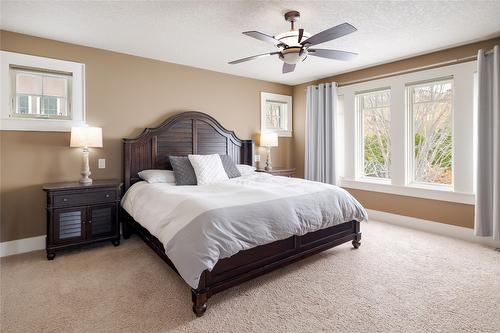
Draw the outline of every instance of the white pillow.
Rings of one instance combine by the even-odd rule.
[[[249,175],[254,173],[256,169],[255,167],[249,165],[243,164],[237,164],[236,166],[239,171],[241,174],[241,176]]]
[[[220,156],[217,154],[210,155],[188,155],[188,158],[195,172],[197,180],[197,184],[201,185],[219,182],[224,180],[228,180],[229,178],[224,169]]]
[[[175,179],[174,172],[171,170],[159,170],[151,169],[149,170],[144,170],[139,172],[138,174],[140,178],[148,182],[149,183],[174,183],[175,185]]]

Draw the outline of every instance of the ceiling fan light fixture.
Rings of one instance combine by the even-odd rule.
[[[296,64],[304,59],[307,55],[307,51],[306,49],[302,49],[302,51],[300,47],[289,47],[291,48],[284,49],[280,54],[280,59],[284,62],[288,64]]]

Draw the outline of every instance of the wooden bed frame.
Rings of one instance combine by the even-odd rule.
[[[168,156],[184,156],[190,154],[226,154],[232,156],[235,162],[241,164],[253,165],[255,143],[251,140],[241,140],[231,131],[226,130],[211,116],[198,112],[184,112],[171,117],[158,127],[145,129],[141,135],[134,139],[124,139],[124,187],[125,191],[133,184],[140,180],[137,172],[147,169],[171,169]],[[202,274],[198,288],[192,290],[193,311],[198,316],[202,316],[206,310],[208,298],[221,291],[311,255],[350,241],[356,249],[360,246],[361,235],[359,222],[352,221],[300,236],[295,236],[240,252],[231,257],[220,260],[211,271],[206,270]],[[125,239],[129,238],[132,233],[136,233],[170,266],[177,272],[175,267],[166,254],[162,243],[132,218],[126,211],[122,209],[122,231]]]

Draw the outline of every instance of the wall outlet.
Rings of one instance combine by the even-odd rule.
[[[98,168],[100,169],[104,169],[106,166],[106,160],[104,159],[98,159]]]
[[[260,162],[260,156],[261,155],[257,154],[255,156],[255,162]]]

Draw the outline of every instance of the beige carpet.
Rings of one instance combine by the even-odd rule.
[[[209,300],[209,307],[204,317],[196,318],[191,311],[190,290],[139,238],[133,237],[117,248],[107,244],[61,254],[52,262],[46,261],[42,251],[5,258],[1,260],[1,332],[8,332],[322,332],[500,332],[500,253],[481,246],[386,224],[372,222],[362,225],[363,241],[359,250],[353,250],[350,244],[343,245],[219,294]]]

